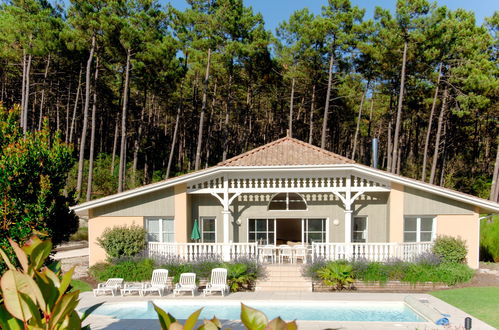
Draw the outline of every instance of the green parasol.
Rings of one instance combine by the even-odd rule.
[[[199,228],[198,220],[196,219],[194,219],[193,230],[192,228],[191,239],[194,240],[199,240],[201,238]]]

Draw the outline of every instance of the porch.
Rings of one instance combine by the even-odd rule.
[[[279,258],[283,246],[269,245],[262,246],[257,243],[169,243],[149,242],[146,251],[146,256],[159,262],[172,259],[178,259],[187,262],[210,259],[220,259],[226,261],[236,260],[241,258],[256,260],[260,262],[278,263],[279,261],[291,263],[295,260],[292,256],[286,259]],[[314,243],[306,246],[307,254],[303,262],[308,262],[318,260],[361,260],[382,262],[396,259],[409,262],[415,261],[417,257],[423,253],[431,251],[433,242],[403,243]],[[275,252],[274,258],[267,258],[269,247]],[[261,253],[266,250],[266,254]]]

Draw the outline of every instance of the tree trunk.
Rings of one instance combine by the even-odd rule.
[[[143,128],[144,117],[145,115],[147,103],[147,88],[145,88],[144,91],[144,102],[141,113],[138,130],[136,139],[135,139],[134,144],[133,157],[132,176],[132,180],[135,184],[136,173],[138,162],[138,155],[140,146],[140,142],[142,138]]]
[[[490,194],[489,199],[492,201],[496,202],[498,201],[499,189],[499,182],[498,184],[499,176],[499,143],[496,150],[496,158],[494,168],[493,177],[492,181]]]
[[[392,122],[391,117],[388,124],[387,139],[387,152],[386,150],[387,158],[387,166],[386,170],[387,172],[391,172],[392,160]]]
[[[326,135],[328,122],[328,113],[329,109],[330,95],[332,84],[332,73],[333,69],[334,57],[333,51],[331,51],[329,67],[328,80],[328,84],[326,96],[326,97],[323,120],[323,124],[321,136],[321,148],[325,148],[326,139]]]
[[[113,142],[112,157],[110,172],[111,176],[113,175],[115,166],[115,159],[117,146],[117,142],[119,133],[119,116],[116,116],[116,120],[114,136]]]
[[[441,109],[438,120],[436,138],[434,148],[434,153],[433,157],[431,170],[429,183],[432,184],[434,183],[436,168],[438,160],[439,147],[441,135],[442,126],[446,109],[447,98],[448,96],[448,91],[447,87],[444,89],[442,102]]]
[[[358,113],[357,120],[356,128],[354,136],[353,147],[351,159],[355,160],[356,151],[357,145],[357,141],[360,127],[360,123],[362,114],[363,105],[366,94],[368,89],[369,83],[368,81],[366,88],[366,89],[362,95]]]
[[[73,139],[73,133],[75,122],[77,109],[78,105],[78,101],[80,97],[81,87],[81,83],[82,69],[80,66],[80,71],[79,75],[77,91],[73,111],[70,129],[69,136],[69,143],[71,143]]]
[[[174,154],[175,145],[177,141],[178,130],[179,126],[180,119],[180,115],[182,111],[183,99],[183,80],[180,86],[180,98],[178,106],[177,111],[174,130],[172,140],[168,162],[168,163],[166,171],[165,179],[168,179],[169,177],[170,172]]]
[[[28,60],[26,70],[26,75],[24,101],[24,108],[23,112],[22,112],[24,116],[23,119],[23,132],[25,135],[28,127],[28,111],[29,103],[30,83],[30,71],[32,59],[32,55],[31,54],[28,56]]]
[[[22,82],[21,91],[21,108],[20,125],[23,129],[23,131],[25,131],[24,124],[24,117],[25,105],[24,107],[25,100],[25,96],[26,88],[25,90],[26,78],[26,66],[27,62],[26,57],[26,52],[24,48],[23,51],[23,60],[22,64],[23,70]]]
[[[431,134],[432,122],[437,101],[438,97],[439,86],[441,77],[442,64],[440,62],[437,81],[432,105],[429,119],[426,137],[424,150],[423,155],[422,174],[421,179],[422,181],[426,181],[426,175],[427,157],[429,142]]]
[[[398,154],[398,148],[399,148],[398,144],[401,123],[402,111],[403,100],[405,85],[405,77],[406,63],[408,43],[409,42],[405,41],[404,46],[402,63],[401,76],[400,87],[397,112],[395,130],[393,142],[393,149],[392,166],[393,171],[396,169]]]
[[[315,109],[315,91],[316,87],[315,84],[313,84],[312,91],[311,106],[309,124],[309,136],[308,143],[311,144],[312,144],[313,140],[313,117]]]
[[[126,169],[126,122],[127,110],[128,96],[129,74],[130,68],[131,52],[130,47],[127,51],[126,65],[125,74],[125,80],[123,92],[122,120],[121,127],[121,134],[120,157],[119,176],[118,189],[118,193],[124,191],[124,181]]]
[[[93,99],[91,123],[91,132],[89,162],[86,197],[86,201],[89,201],[91,199],[93,178],[94,149],[95,145],[95,130],[96,122],[97,88],[98,72],[99,60],[98,56],[96,59],[94,79],[94,88]]]
[[[204,82],[203,83],[203,90],[202,107],[199,122],[198,135],[196,152],[195,161],[195,171],[199,170],[201,161],[201,150],[203,134],[204,119],[205,115],[207,100],[207,93],[209,74],[211,58],[211,49],[208,49],[207,62]]]
[[[78,200],[80,198],[83,180],[84,155],[85,151],[86,140],[88,121],[88,111],[90,98],[91,70],[95,46],[95,36],[92,36],[92,42],[86,68],[85,94],[85,100],[83,112],[83,125],[81,135],[79,155],[78,172],[76,191]]]
[[[49,67],[50,63],[50,55],[49,53],[47,60],[46,66],[45,69],[43,82],[42,84],[43,86],[41,94],[41,98],[39,111],[39,115],[38,130],[41,130],[43,113],[43,108],[45,96],[45,85],[48,74]]]
[[[291,137],[293,136],[292,126],[293,118],[293,110],[294,96],[295,82],[295,78],[292,78],[292,83],[290,99],[289,114],[289,115],[288,136]]]
[[[223,150],[222,161],[226,161],[228,152],[229,130],[229,112],[231,97],[232,74],[230,74],[229,77],[227,98],[225,104],[225,118],[224,125],[223,129],[224,133]]]

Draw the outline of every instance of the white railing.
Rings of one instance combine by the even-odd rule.
[[[357,260],[380,261],[380,262],[397,259],[411,262],[424,252],[429,252],[434,244],[430,242],[422,243],[312,243],[311,250],[309,250],[312,260]],[[155,260],[178,259],[185,261],[193,261],[216,258],[227,261],[242,258],[246,258],[258,260],[259,252],[257,243],[169,243],[149,242],[147,250],[147,256]]]
[[[428,242],[420,243],[312,243],[312,260],[320,259],[331,260],[357,260],[361,259],[371,261],[385,261],[397,259],[405,261],[414,261],[421,253],[430,251],[434,243]]]
[[[147,252],[148,257],[154,259],[162,259],[177,258],[186,261],[193,261],[211,258],[217,258],[225,260],[232,260],[240,258],[247,258],[256,259],[258,254],[257,243],[230,243],[226,244],[222,243],[169,243],[149,242]]]

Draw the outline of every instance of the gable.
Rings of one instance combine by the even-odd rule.
[[[423,191],[406,186],[404,190],[404,215],[433,215],[444,214],[448,215],[461,214],[474,214],[474,206],[428,192]]]

